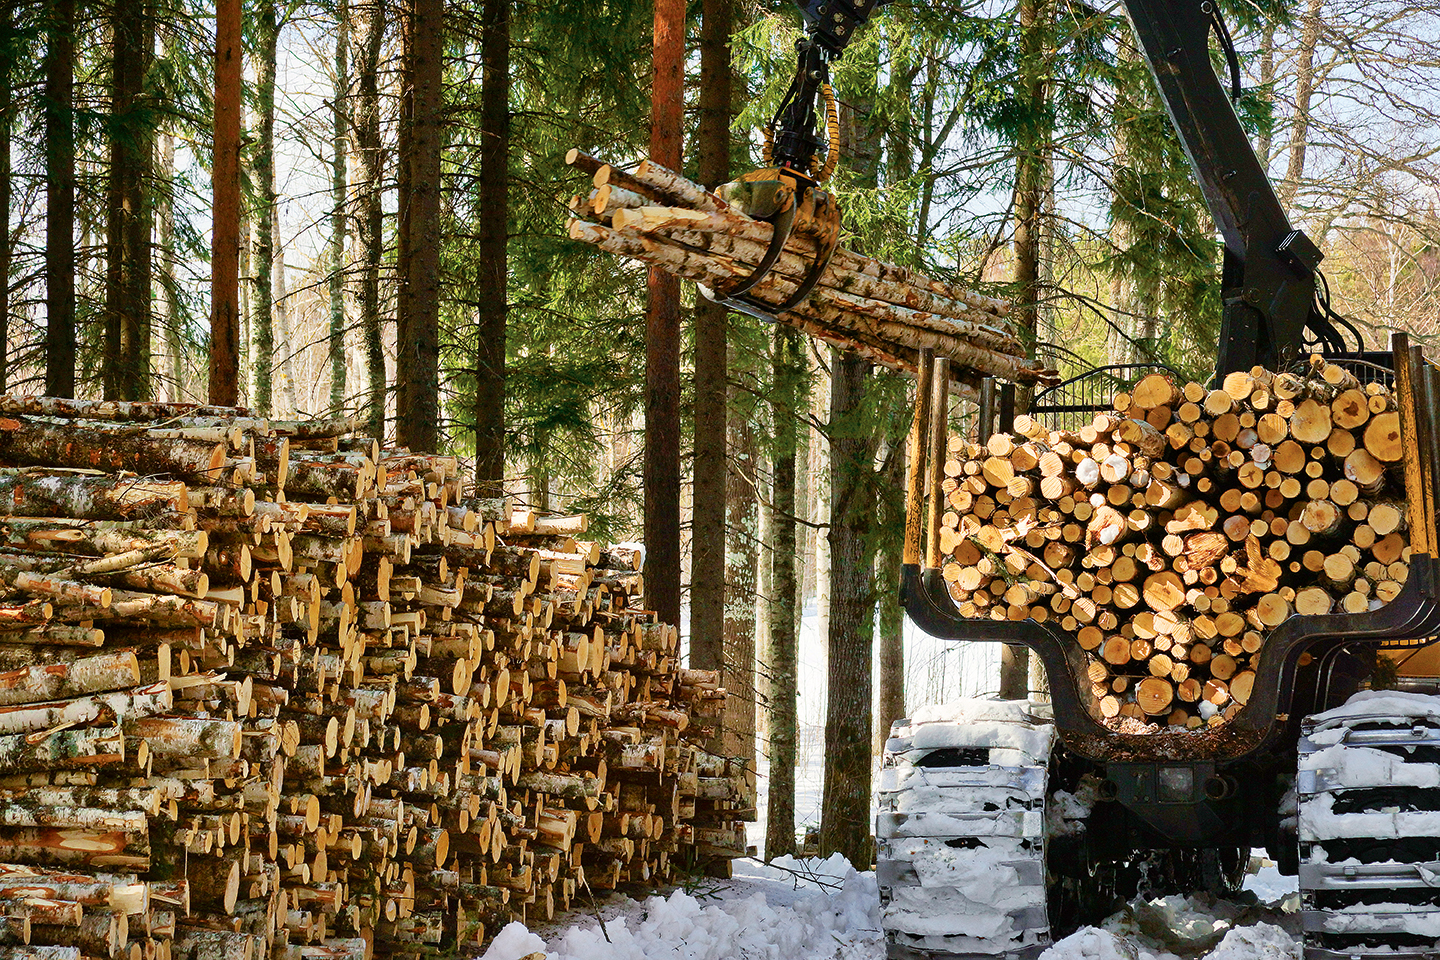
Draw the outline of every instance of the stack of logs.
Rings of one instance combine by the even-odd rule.
[[[1233,373],[1216,390],[1152,374],[1115,399],[1115,411],[1074,432],[1049,432],[1028,417],[1016,418],[1016,435],[996,434],[984,446],[951,437],[941,544],[950,591],[964,616],[1055,622],[1087,651],[1089,686],[1101,715],[1121,729],[1207,728],[1223,724],[1247,703],[1255,678],[1253,667],[1269,632],[1293,614],[1360,613],[1394,599],[1406,579],[1409,551],[1398,412],[1392,392],[1382,383],[1360,384],[1350,372],[1317,356],[1297,371]]]
[[[745,296],[782,322],[888,367],[914,372],[921,347],[953,361],[957,389],[973,389],[984,375],[1020,382],[1048,379],[1053,374],[1028,359],[1008,320],[1009,304],[839,247],[826,263],[823,250],[832,245],[833,231],[819,215],[811,222],[801,216],[770,271]],[[571,199],[570,237],[703,285],[717,296],[739,288],[765,260],[776,228],[746,214],[748,194],[762,185],[742,181],[724,185],[719,196],[649,159],[628,172],[572,149],[567,162],[592,175],[593,189]],[[789,310],[776,309],[791,299],[818,261],[824,269],[809,296]],[[821,204],[835,202],[823,193]]]
[[[425,955],[482,940],[512,919],[543,919],[594,891],[666,881],[675,869],[743,854],[754,786],[738,762],[700,750],[725,701],[715,673],[680,668],[675,630],[644,610],[640,551],[584,542],[584,517],[546,519],[498,500],[465,499],[455,459],[382,449],[350,420],[276,423],[224,408],[0,397],[0,672],[0,957],[352,958]]]

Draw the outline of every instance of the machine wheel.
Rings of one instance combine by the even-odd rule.
[[[1047,912],[1046,769],[1054,738],[1053,725],[1028,715],[1023,702],[971,701],[936,709],[896,723],[886,747],[879,791],[877,870],[888,959],[893,960],[969,960],[981,958],[1033,960],[1051,944],[1052,928]]]
[[[1440,697],[1384,691],[1359,693],[1344,706],[1306,719],[1300,744],[1297,783],[1298,805],[1299,872],[1306,960],[1434,958],[1440,945],[1440,788]]]
[[[1240,847],[1200,850],[1199,876],[1200,888],[1218,897],[1230,897],[1239,893],[1243,888],[1250,856],[1249,849]]]
[[[1089,817],[1099,794],[1100,780],[1092,774],[1083,775],[1077,780],[1052,766],[1047,798],[1046,863],[1048,912],[1052,937],[1058,940],[1087,925],[1097,924],[1134,896],[1139,885],[1140,871],[1134,863],[1094,857],[1088,841]]]
[[[1139,894],[1146,897],[1159,897],[1203,891],[1218,897],[1231,897],[1242,889],[1249,857],[1249,849],[1237,847],[1224,847],[1211,849],[1170,849],[1149,851],[1139,859],[1140,882],[1138,888]]]

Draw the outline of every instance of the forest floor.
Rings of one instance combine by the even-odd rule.
[[[481,960],[519,960],[538,952],[548,960],[884,960],[875,874],[857,872],[838,855],[827,860],[782,858],[768,866],[755,860],[736,861],[732,880],[707,880],[641,901],[612,897],[593,905],[587,917],[584,898],[564,921],[530,930],[517,923],[504,929]],[[1293,878],[1282,877],[1268,862],[1248,878],[1244,893],[1223,901],[1200,896],[1133,901],[1098,927],[1085,928],[1051,947],[1040,960],[1292,960],[1299,956],[1298,896]]]

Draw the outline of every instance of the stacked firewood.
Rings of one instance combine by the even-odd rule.
[[[1247,703],[1268,632],[1292,616],[1367,611],[1396,597],[1407,577],[1409,550],[1396,399],[1383,383],[1360,384],[1350,372],[1317,356],[1296,371],[1231,373],[1216,390],[1152,374],[1115,399],[1115,411],[1076,431],[1050,432],[1026,416],[1017,418],[1014,434],[996,434],[983,446],[952,436],[944,480],[943,574],[963,616],[1055,622],[1086,650],[1090,691],[1103,718],[1130,728],[1125,720],[1192,729],[1222,725]]]
[[[842,247],[835,249],[814,289],[804,301],[777,318],[821,339],[895,369],[914,371],[921,347],[954,361],[957,387],[975,386],[981,376],[995,376],[1022,383],[1045,379],[1051,374],[1030,360],[1008,321],[1009,303],[926,277],[912,270],[862,256]],[[628,172],[572,149],[567,160],[593,177],[593,190],[571,199],[570,237],[611,253],[631,258],[702,285],[711,295],[726,296],[755,272],[766,256],[775,229],[771,223],[747,215],[749,194],[758,185],[745,182],[727,184],[722,198],[649,159]],[[801,216],[771,271],[746,295],[769,313],[792,297],[831,244],[820,218],[809,220]]]
[[[466,499],[455,459],[382,449],[350,420],[288,423],[186,405],[97,403],[0,397],[0,580],[0,845],[0,945],[55,945],[55,956],[306,957],[416,956],[443,944],[480,941],[514,918],[547,917],[585,892],[667,880],[675,869],[746,853],[741,820],[753,817],[750,779],[732,760],[707,754],[688,738],[713,726],[725,697],[713,672],[680,669],[677,632],[644,610],[640,551],[584,542],[585,518],[542,518],[500,500]]]

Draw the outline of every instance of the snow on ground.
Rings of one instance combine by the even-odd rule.
[[[875,874],[857,872],[838,855],[827,860],[780,858],[769,866],[753,860],[736,861],[733,879],[704,881],[638,902],[614,897],[593,906],[594,916],[586,916],[583,900],[569,918],[532,932],[518,923],[504,929],[480,960],[785,960],[884,960]],[[1202,894],[1133,902],[1097,927],[1088,927],[1052,946],[1040,960],[1295,960],[1299,955],[1298,897],[1294,878],[1286,878],[1257,856],[1258,871],[1248,878],[1245,891],[1233,900],[1214,900]]]
[[[884,956],[879,920],[878,893],[873,872],[858,873],[838,854],[828,860],[779,858],[770,866],[754,861],[736,861],[733,880],[700,882],[697,886],[640,901],[613,900],[598,909],[604,926],[592,918],[577,919],[537,935],[514,923],[501,932],[481,960],[520,960],[538,951],[548,960],[840,960],[873,960]]]
[[[1270,861],[1263,859],[1257,850],[1243,892],[1233,899],[1216,899],[1204,894],[1134,901],[1096,927],[1086,928],[1055,944],[1039,960],[1250,960],[1295,960],[1300,956],[1297,878],[1281,876]]]
[[[612,895],[593,903],[580,895],[568,915],[532,931],[516,923],[502,930],[479,960],[884,960],[875,874],[857,872],[837,856],[827,861],[782,859],[769,866],[755,860],[735,860],[733,879],[703,881],[638,901]],[[1097,927],[1085,928],[1051,947],[1041,960],[1294,960],[1299,957],[1298,895],[1295,877],[1281,877],[1273,865],[1257,856],[1243,893],[1233,900],[1212,901],[1202,895],[1133,902]],[[926,636],[906,622],[907,687],[912,709],[961,697],[992,695],[997,674],[998,644],[941,642]],[[825,655],[813,609],[806,610],[801,629],[796,829],[818,825],[822,806]],[[758,823],[749,825],[747,841],[763,853],[768,770],[763,730],[758,741]]]

